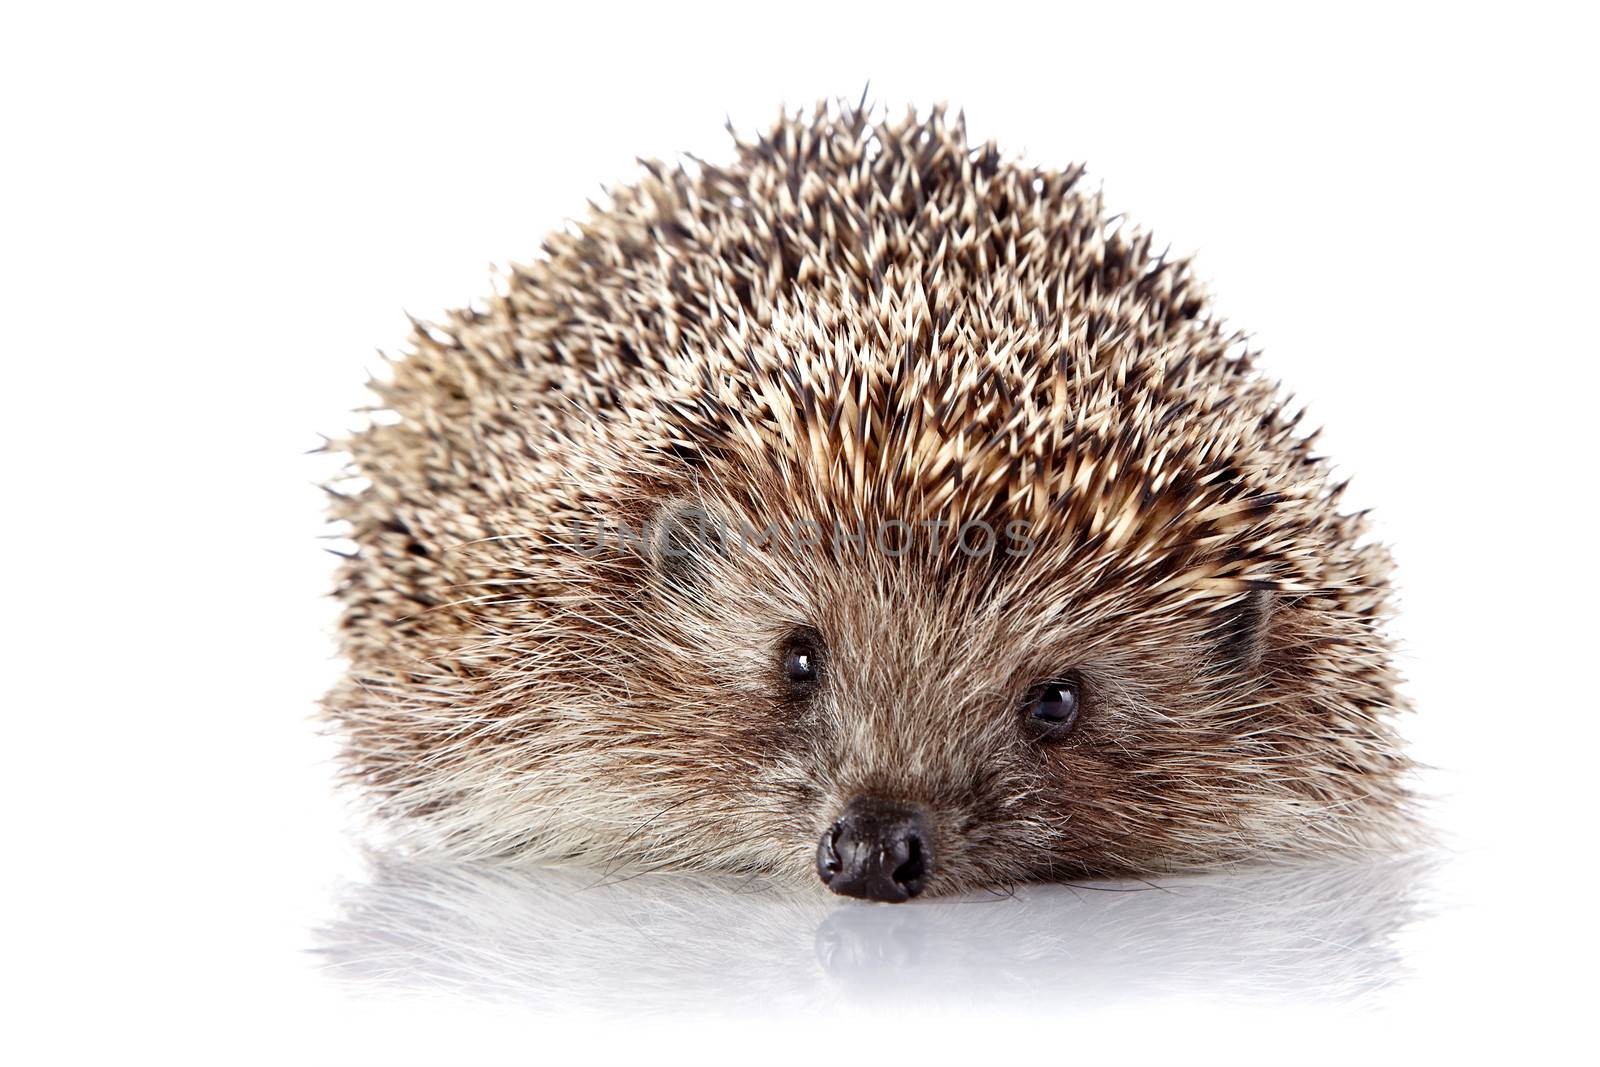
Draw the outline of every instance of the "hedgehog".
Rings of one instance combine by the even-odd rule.
[[[857,104],[786,112],[764,135],[734,138],[732,161],[641,162],[640,174],[500,276],[489,299],[415,328],[374,389],[381,404],[368,426],[331,444],[349,463],[331,489],[333,517],[353,546],[337,566],[345,674],[324,701],[343,765],[392,849],[434,857],[817,879],[836,894],[879,901],[1096,877],[1136,877],[1259,860],[1389,850],[1406,841],[1414,819],[1389,618],[1391,558],[1353,511],[1287,393],[1260,373],[1247,337],[1223,324],[1189,265],[1107,210],[1080,165],[1044,170],[969,141],[963,117],[938,108],[892,120]]]

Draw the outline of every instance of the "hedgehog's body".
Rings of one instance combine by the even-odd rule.
[[[1387,561],[1367,546],[1280,401],[1209,314],[1184,265],[1151,256],[1149,239],[1119,232],[1071,172],[1034,171],[967,148],[961,128],[940,118],[879,127],[850,112],[785,122],[726,169],[651,171],[573,235],[560,235],[486,307],[419,332],[381,396],[397,418],[347,442],[367,487],[338,501],[359,548],[342,572],[349,679],[328,700],[356,775],[413,845],[462,854],[791,872],[817,865],[836,890],[879,898],[1028,879],[1168,869],[1287,851],[1328,851],[1392,841],[1402,823],[1404,762],[1387,722],[1397,703],[1382,624]]]

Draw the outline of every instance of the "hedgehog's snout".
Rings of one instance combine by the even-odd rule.
[[[926,815],[919,806],[889,803],[860,797],[847,807],[843,816],[822,834],[817,853],[817,868],[820,878],[831,890],[842,895],[883,902],[902,902],[922,892],[933,862]]]

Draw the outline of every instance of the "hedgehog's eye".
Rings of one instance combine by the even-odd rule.
[[[816,650],[809,645],[790,645],[784,656],[784,672],[791,681],[816,681]]]
[[[1024,711],[1030,726],[1041,731],[1048,739],[1063,736],[1072,730],[1078,718],[1080,707],[1080,686],[1077,678],[1069,676],[1047,682],[1032,689],[1025,700]]]
[[[822,671],[821,643],[813,633],[804,630],[789,638],[789,645],[784,646],[784,676],[795,685],[811,685]]]

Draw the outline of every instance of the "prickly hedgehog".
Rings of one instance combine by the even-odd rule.
[[[837,893],[882,900],[1039,880],[1174,870],[1262,856],[1374,848],[1403,837],[1408,764],[1391,725],[1400,704],[1384,630],[1389,558],[1366,540],[1279,390],[1255,371],[1241,338],[1214,318],[1186,263],[1153,252],[1152,238],[1109,219],[1078,168],[1040,170],[968,143],[963,122],[940,110],[891,122],[843,105],[785,117],[726,164],[644,164],[644,175],[508,275],[488,302],[418,327],[378,393],[389,415],[343,442],[355,484],[334,487],[334,511],[356,546],[341,566],[342,642],[351,670],[326,700],[349,771],[405,846],[461,856],[816,875]]]

